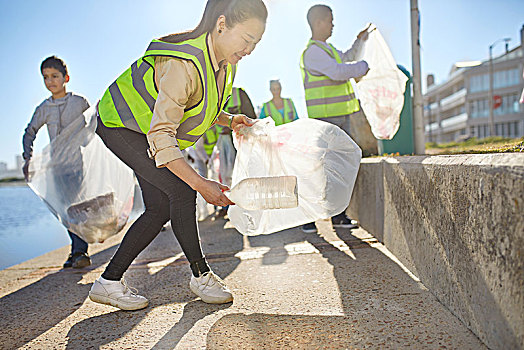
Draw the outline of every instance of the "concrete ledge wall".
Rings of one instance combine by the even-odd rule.
[[[491,349],[524,349],[524,154],[503,154],[442,156],[423,156],[363,159],[348,211],[349,215],[384,244],[431,290],[434,295],[458,317]]]

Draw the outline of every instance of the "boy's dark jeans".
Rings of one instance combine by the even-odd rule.
[[[196,217],[196,192],[183,181],[166,168],[157,168],[154,160],[150,159],[147,153],[149,146],[145,135],[123,128],[111,128],[105,127],[98,117],[98,124],[96,132],[111,151],[134,171],[141,189],[145,208],[145,212],[134,222],[125,235],[121,244],[102,275],[103,278],[110,280],[120,280],[127,269],[140,252],[147,247],[158,234],[166,222],[171,218],[171,225],[175,235],[186,257],[193,266],[198,261],[206,266],[201,248]]]
[[[71,254],[73,255],[80,252],[83,253],[87,253],[88,248],[88,244],[78,236],[69,230],[68,233],[71,239]]]

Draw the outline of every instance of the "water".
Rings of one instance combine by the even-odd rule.
[[[66,230],[49,211],[43,202],[26,186],[9,186],[0,188],[0,270],[10,266],[15,265],[71,243]],[[64,256],[64,261],[68,258]]]

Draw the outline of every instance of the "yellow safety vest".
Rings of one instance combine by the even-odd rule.
[[[319,44],[314,40],[310,40],[302,55],[300,64],[305,92],[305,96],[308,114],[309,118],[323,118],[341,116],[347,116],[360,110],[358,100],[355,96],[351,83],[348,81],[335,81],[324,75],[314,75],[307,70],[304,65],[304,54],[311,45],[317,45],[337,61],[337,63],[343,63],[336,49],[329,43],[330,50]]]
[[[99,104],[99,110],[100,118],[106,127],[124,127],[145,134],[149,131],[155,103],[158,96],[158,91],[154,81],[155,56],[165,56],[187,60],[192,62],[196,68],[203,86],[203,97],[196,105],[186,108],[182,119],[175,135],[181,150],[192,145],[209,129],[223,109],[228,97],[231,93],[236,67],[229,64],[227,66],[224,92],[220,100],[218,87],[207,43],[207,33],[199,37],[178,43],[168,43],[156,39],[151,42],[144,55],[136,61],[108,87]],[[157,150],[162,149],[162,145],[155,145]]]
[[[219,131],[218,130],[217,125],[213,125],[212,127],[205,132],[203,136],[204,148],[208,156],[211,156],[213,149],[216,144],[218,140]]]
[[[234,87],[232,89],[231,97],[228,101],[224,109],[227,112],[231,114],[240,114],[241,112],[241,107],[240,90],[242,90],[242,88]]]
[[[275,122],[276,126],[280,125],[294,121],[297,117],[294,106],[294,104],[291,99],[287,98],[283,98],[283,103],[284,105],[283,116],[280,112],[276,107],[272,101],[269,101],[263,104],[263,107],[265,110],[266,115],[270,116]]]

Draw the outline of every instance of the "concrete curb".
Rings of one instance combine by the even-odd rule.
[[[358,220],[361,226],[383,243],[403,264],[420,278],[424,285],[491,349],[524,349],[524,258],[524,154],[503,154],[440,156],[423,156],[363,159],[348,212],[351,217]]]

